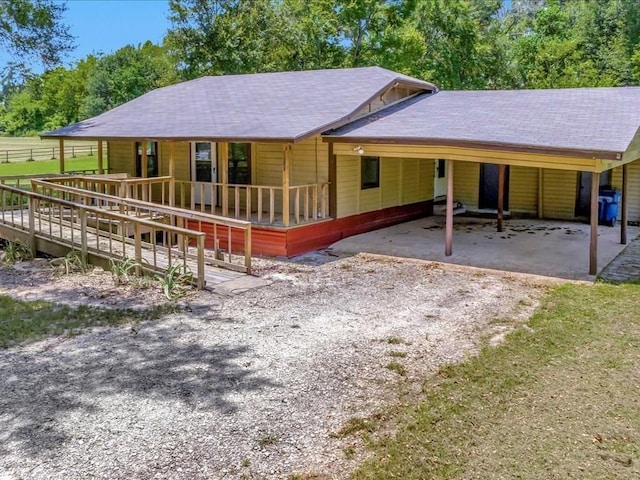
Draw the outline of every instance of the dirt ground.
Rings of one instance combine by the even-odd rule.
[[[379,413],[419,392],[425,375],[474,353],[482,342],[495,342],[530,316],[546,289],[543,279],[514,274],[498,274],[429,262],[361,255],[340,258],[326,253],[307,256],[292,262],[258,260],[255,271],[268,285],[233,296],[197,291],[179,302],[179,311],[160,320],[116,328],[97,328],[80,336],[51,338],[0,352],[0,479],[161,478],[181,479],[292,478],[296,475],[316,475],[320,478],[345,478],[367,452],[355,437],[336,435],[349,421]],[[42,299],[71,304],[90,303],[108,308],[147,307],[165,301],[157,289],[115,288],[109,274],[99,270],[84,276],[54,277],[41,260],[14,268],[0,266],[0,293],[23,299]]]

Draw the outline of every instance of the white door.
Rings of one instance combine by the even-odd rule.
[[[216,190],[213,183],[217,182],[217,165],[216,144],[212,142],[191,142],[191,157],[192,161],[191,168],[191,175],[192,181],[196,182],[195,189],[195,203],[210,205],[217,199]]]
[[[442,159],[437,159],[435,162],[434,187],[434,198],[437,199],[446,196],[447,189],[446,170],[446,161]]]

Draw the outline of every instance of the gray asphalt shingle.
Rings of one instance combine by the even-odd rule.
[[[640,87],[620,87],[616,88],[588,88],[533,90],[482,91],[442,91],[432,95],[423,95],[327,133],[343,140],[356,139],[359,143],[366,140],[442,144],[479,144],[593,152],[624,152],[640,128]]]
[[[300,139],[319,130],[333,127],[342,119],[347,117],[381,91],[399,81],[434,91],[434,85],[378,67],[364,68],[306,71],[206,77],[155,90],[96,117],[44,134],[43,137],[125,138],[221,139],[232,140],[268,139],[289,140]]]

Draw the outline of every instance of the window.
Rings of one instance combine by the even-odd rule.
[[[380,184],[380,157],[365,157],[361,157],[361,189],[378,188]]]
[[[158,169],[157,142],[143,142],[146,143],[147,163],[147,168],[146,177],[158,177]],[[142,177],[142,147],[143,143],[140,142],[136,142],[136,177]]]
[[[250,168],[251,158],[251,144],[247,143],[229,143],[229,165],[228,180],[229,184],[251,184],[251,172]]]
[[[445,178],[446,176],[446,161],[443,159],[438,159],[437,162],[437,178]]]

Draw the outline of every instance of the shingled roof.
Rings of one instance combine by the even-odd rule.
[[[364,143],[368,142],[501,148],[517,151],[540,151],[570,154],[576,156],[619,159],[640,130],[640,87],[620,87],[616,88],[590,88],[493,91],[443,91],[427,96],[419,96],[327,133],[330,141]]]
[[[169,139],[203,139],[237,141],[263,140],[295,142],[348,121],[360,108],[397,83],[427,91],[437,91],[436,87],[432,84],[378,67],[306,71],[205,77],[152,91],[103,114],[42,135],[43,138],[81,138],[104,139],[128,138]]]

